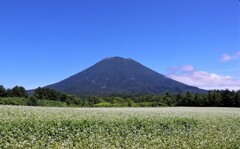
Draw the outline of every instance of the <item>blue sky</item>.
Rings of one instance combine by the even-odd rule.
[[[61,80],[85,69],[106,57],[119,56],[126,58],[131,58],[158,72],[185,83],[207,89],[217,88],[222,89],[226,88],[233,89],[240,89],[240,0],[234,0],[136,0],[33,0],[0,0],[0,57],[1,61],[0,66],[0,83],[6,87],[10,88],[16,85],[21,85],[28,89],[43,86],[57,82]]]

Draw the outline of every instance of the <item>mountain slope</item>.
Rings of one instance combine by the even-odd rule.
[[[195,87],[189,86],[166,77],[154,71],[131,59],[126,59],[119,57],[113,57],[111,58],[107,58],[97,63],[91,67],[64,80],[46,87],[60,91],[80,95],[90,95],[121,94],[128,94],[132,93],[137,94],[159,94],[163,93],[167,91],[174,93],[179,92],[184,92],[188,91],[201,93],[205,91]]]

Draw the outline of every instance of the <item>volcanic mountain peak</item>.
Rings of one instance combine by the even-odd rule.
[[[108,57],[99,62],[105,61],[114,62],[128,62],[132,61],[137,62],[130,58],[124,58],[116,56],[114,57]]]
[[[125,59],[120,57],[110,57],[102,60],[89,68],[66,79],[57,83],[45,87],[65,92],[70,93],[81,95],[90,95],[95,94],[95,95],[118,94],[160,94],[168,91],[173,93],[190,91],[193,92],[204,92],[196,87],[189,86],[166,77],[152,70],[133,60],[129,58]]]

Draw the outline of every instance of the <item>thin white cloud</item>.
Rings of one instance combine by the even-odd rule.
[[[212,89],[223,89],[236,90],[240,90],[240,79],[235,79],[230,76],[226,76],[210,73],[203,71],[191,71],[193,72],[188,72],[181,74],[169,74],[168,77],[183,83],[193,86],[199,87],[199,88],[211,90]]]
[[[239,76],[240,76],[240,72],[236,74],[238,75]]]
[[[179,72],[190,72],[195,70],[194,66],[190,65],[185,65],[183,66],[174,66],[169,69],[171,73],[172,72],[173,73],[181,71]]]
[[[223,54],[220,60],[223,62],[224,62],[236,59],[240,59],[240,52],[236,52],[238,53],[233,54],[235,55]]]
[[[184,65],[186,66],[182,66],[181,69],[183,71],[194,71],[196,69],[191,65]]]

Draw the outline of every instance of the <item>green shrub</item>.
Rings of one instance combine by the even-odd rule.
[[[102,102],[95,105],[97,107],[113,107],[113,105],[109,102]]]
[[[48,100],[38,100],[37,103],[38,101],[38,106],[51,107],[67,107],[67,103],[58,101]]]
[[[138,104],[140,105],[138,106],[143,107],[166,107],[169,105],[164,104],[166,103],[156,102],[142,102]]]
[[[27,105],[28,101],[29,100],[25,98],[11,97],[3,97],[1,98],[0,99],[0,104],[7,105]]]
[[[38,101],[36,97],[36,95],[35,97],[34,95],[30,97],[27,104],[31,106],[37,106],[38,105]]]

